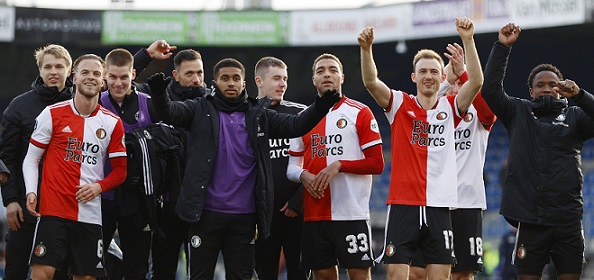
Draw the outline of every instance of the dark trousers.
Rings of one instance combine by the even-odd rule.
[[[13,231],[9,229],[6,235],[5,268],[5,279],[12,280],[19,280],[28,279],[29,268],[29,259],[31,252],[37,219],[35,217],[31,216],[23,202],[21,205],[25,221],[20,223],[20,229],[17,231]],[[57,269],[53,279],[65,280],[69,279],[67,268]]]
[[[270,236],[266,239],[259,238],[256,243],[255,254],[256,263],[255,267],[259,279],[263,280],[278,279],[280,254],[282,248],[285,260],[288,280],[298,280],[307,279],[305,270],[300,268],[301,248],[302,216],[294,217],[285,217],[284,212],[274,211],[271,227]]]
[[[152,280],[168,280],[175,279],[176,275],[180,251],[180,248],[186,244],[188,232],[188,224],[179,219],[174,212],[173,205],[165,203],[158,216],[157,222],[161,233],[157,232],[153,232],[152,253],[153,267]]]
[[[214,212],[203,210],[199,222],[190,225],[188,236],[189,244],[189,257],[190,267],[189,272],[191,280],[213,279],[215,267],[218,258],[219,252],[222,252],[225,268],[226,279],[230,280],[245,279],[251,279],[254,271],[254,256],[256,220],[256,214],[230,214]]]
[[[149,260],[151,241],[151,231],[145,231],[147,224],[145,220],[140,213],[125,216],[121,216],[119,206],[116,205],[114,201],[107,199],[102,199],[102,213],[104,249],[107,250],[117,227],[120,239],[120,247],[123,253],[123,275],[126,280],[132,280],[147,279],[149,268]]]

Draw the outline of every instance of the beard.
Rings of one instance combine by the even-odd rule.
[[[77,87],[77,91],[83,96],[90,99],[96,97],[101,91],[101,85],[93,87],[90,88],[85,86],[79,87]]]
[[[430,97],[436,94],[438,92],[433,88],[427,88],[423,87],[419,89],[419,93],[425,96]]]

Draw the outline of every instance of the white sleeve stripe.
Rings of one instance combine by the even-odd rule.
[[[375,145],[382,144],[382,140],[381,139],[377,139],[379,140],[372,141],[365,144],[361,146],[362,150],[364,150],[370,147]]]
[[[119,152],[109,153],[109,158],[122,157],[127,157],[126,152],[122,151],[123,152]]]

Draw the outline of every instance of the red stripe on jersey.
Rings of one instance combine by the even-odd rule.
[[[387,201],[388,204],[443,207],[455,207],[457,199],[456,188],[456,159],[454,137],[454,124],[461,120],[454,108],[455,98],[441,97],[433,108],[428,111],[421,107],[414,96],[398,91],[393,91],[392,98],[392,106],[385,111],[391,125],[392,131],[392,164],[390,190]]]
[[[303,152],[304,164],[303,168],[313,174],[317,174],[327,166],[325,153],[326,129],[326,116],[312,130],[302,137],[305,148]],[[308,206],[304,208],[304,217],[316,216],[318,220],[331,220],[332,216],[331,199],[330,188],[326,188],[323,199],[316,199],[307,192],[305,192],[304,199],[304,204]]]
[[[373,145],[381,144],[381,136],[379,136],[379,128],[374,116],[370,109],[366,106],[358,102],[344,102],[350,105],[354,105],[353,107],[360,109],[356,122],[357,132],[359,140],[359,144],[362,149],[365,149]],[[375,126],[373,128],[370,126]]]
[[[420,132],[415,134],[411,133],[415,128],[415,123],[411,122],[409,117],[403,114],[415,114],[417,120],[423,120],[422,124],[427,125],[427,115],[425,110],[420,110],[415,102],[404,102],[401,108],[397,111],[396,116],[392,125],[392,166],[390,186],[394,191],[391,190],[386,204],[426,205],[427,167],[427,161],[428,153],[427,146],[422,146],[415,143],[422,137],[426,138],[428,134],[424,132]],[[406,170],[415,170],[415,172],[406,172]],[[397,148],[409,146],[411,148]],[[417,122],[417,131],[420,124]]]
[[[52,119],[52,128],[54,135],[51,140],[45,153],[45,163],[43,166],[43,171],[42,184],[44,187],[40,189],[39,211],[41,215],[56,216],[76,221],[78,218],[78,203],[75,197],[77,190],[76,186],[80,185],[79,179],[81,175],[81,163],[71,160],[76,157],[80,157],[82,153],[80,146],[76,139],[84,139],[84,127],[85,119],[77,116],[75,118],[69,105],[67,106],[57,106],[51,109]],[[69,127],[69,132],[62,132],[66,127]],[[59,134],[68,134],[60,138]],[[63,164],[66,159],[69,164]],[[64,147],[70,148],[67,152]]]
[[[303,156],[304,154],[303,150],[302,152],[296,152],[289,150],[289,155],[297,157]]]
[[[100,196],[83,204],[76,201],[77,186],[94,183],[105,178],[104,169],[104,163],[108,156],[115,157],[125,156],[125,147],[123,141],[124,129],[120,119],[112,114],[104,114],[108,111],[97,108],[90,117],[82,117],[75,113],[74,100],[68,100],[45,109],[38,118],[38,125],[31,137],[31,143],[46,143],[47,148],[44,156],[43,175],[40,189],[39,212],[42,216],[55,216],[71,220],[101,225]]]
[[[33,139],[30,139],[31,144],[32,144],[40,148],[45,149],[46,149],[48,145],[47,144],[43,144]]]

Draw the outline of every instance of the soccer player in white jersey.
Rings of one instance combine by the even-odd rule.
[[[455,19],[455,25],[466,49],[466,58],[469,80],[460,90],[459,94],[438,98],[437,94],[440,85],[445,79],[443,59],[436,52],[429,50],[420,50],[413,59],[414,71],[411,76],[412,81],[416,83],[417,96],[391,89],[379,79],[372,53],[372,45],[374,37],[373,27],[364,28],[358,38],[361,49],[361,63],[363,83],[380,106],[384,108],[392,130],[392,166],[390,188],[387,204],[389,204],[383,257],[377,258],[388,265],[387,272],[388,279],[408,279],[409,265],[418,247],[427,265],[427,275],[429,279],[450,279],[451,264],[455,262],[452,243],[453,238],[449,207],[457,207],[457,197],[456,158],[454,136],[454,128],[464,117],[482,84],[483,78],[480,63],[473,38],[474,32],[474,23],[468,18],[463,17]],[[446,53],[446,57],[452,57]]]
[[[38,220],[30,262],[32,268],[31,279],[52,279],[56,269],[66,264],[74,279],[94,279],[99,276],[105,276],[103,253],[101,219],[101,202],[100,193],[113,188],[124,182],[126,175],[126,152],[124,144],[124,128],[121,119],[98,104],[98,96],[102,87],[105,62],[97,55],[87,54],[78,58],[74,63],[74,74],[73,81],[76,86],[74,99],[57,103],[46,107],[36,119],[36,124],[23,165],[23,170],[27,195],[27,208]],[[44,158],[41,185],[37,190],[39,162],[43,154]],[[104,165],[108,157],[112,166],[112,172],[105,177]],[[39,212],[36,211],[39,194]]]
[[[458,176],[458,207],[451,211],[451,215],[454,237],[454,247],[457,263],[452,269],[452,280],[473,279],[476,272],[483,271],[483,259],[482,220],[483,212],[486,208],[486,198],[483,171],[489,134],[496,119],[495,114],[491,111],[479,92],[468,110],[466,115],[456,128],[454,136],[457,160]],[[449,88],[446,94],[451,95],[457,95],[462,85],[469,79],[460,59],[452,59],[447,71],[448,81],[456,80],[452,83],[444,83],[445,88]],[[456,52],[452,52],[452,56],[463,57],[463,48],[455,43]]]
[[[378,125],[370,109],[366,105],[342,95],[343,69],[340,60],[332,54],[322,54],[315,59],[313,66],[313,83],[320,97],[326,91],[336,91],[341,93],[342,98],[316,127],[304,136],[291,140],[289,152],[290,156],[287,172],[288,179],[302,183],[307,191],[304,196],[304,216],[302,246],[302,268],[313,270],[314,279],[338,279],[337,265],[346,268],[350,279],[371,279],[370,268],[373,264],[371,245],[369,202],[371,190],[372,174],[380,174],[384,168],[381,138]]]

